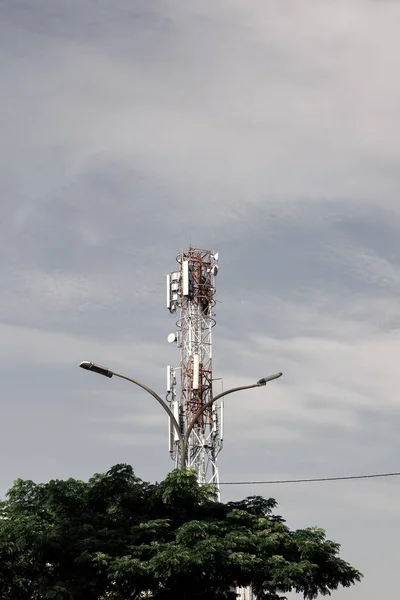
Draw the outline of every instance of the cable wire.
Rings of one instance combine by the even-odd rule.
[[[388,473],[382,473],[362,475],[348,476],[335,477],[313,478],[303,479],[281,480],[257,481],[247,481],[225,482],[220,482],[219,485],[251,485],[274,484],[283,484],[321,482],[352,480],[379,478],[400,476],[400,472],[390,472]]]

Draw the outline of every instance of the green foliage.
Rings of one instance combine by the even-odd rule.
[[[309,600],[328,594],[339,586],[349,586],[360,580],[361,574],[339,557],[339,545],[326,539],[324,531],[316,528],[290,531],[281,517],[272,513],[276,506],[275,500],[254,496],[241,501],[223,504],[216,501],[214,487],[198,486],[193,471],[173,471],[161,483],[152,485],[137,478],[129,465],[117,465],[104,474],[96,474],[87,483],[72,479],[39,484],[29,481],[17,480],[0,507],[0,597],[4,600],[135,600],[146,596],[158,600],[212,600],[235,599],[233,587],[251,585],[260,599],[277,600],[290,591],[300,592]]]

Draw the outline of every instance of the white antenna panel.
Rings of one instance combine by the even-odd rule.
[[[189,294],[189,262],[187,261],[183,261],[182,267],[183,271],[183,296],[188,296]]]
[[[171,390],[171,370],[170,366],[167,366],[167,392],[169,393]]]
[[[177,422],[179,423],[179,406],[177,401],[176,401],[174,402],[173,403],[173,413]],[[174,429],[174,438],[175,442],[179,442],[179,438],[177,433]]]
[[[171,297],[171,280],[170,275],[168,275],[166,276],[167,290],[167,308],[170,309],[171,305],[171,301],[170,303]]]
[[[193,389],[198,391],[199,387],[199,368],[200,358],[198,354],[195,354],[193,358]]]

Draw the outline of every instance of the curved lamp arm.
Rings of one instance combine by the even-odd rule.
[[[84,360],[79,366],[86,370],[92,371],[110,378],[115,376],[128,381],[147,391],[151,395],[152,395],[169,416],[179,439],[182,453],[184,446],[184,439],[179,425],[173,413],[168,406],[155,391],[137,380],[106,368]]]
[[[276,374],[260,379],[257,383],[244,386],[235,387],[223,392],[212,398],[198,410],[189,425],[185,434],[183,446],[183,450],[181,454],[181,467],[183,470],[186,466],[186,459],[187,447],[190,435],[199,418],[207,409],[211,408],[214,403],[225,396],[236,392],[258,387],[263,387],[266,383],[282,376],[282,373],[276,373]]]

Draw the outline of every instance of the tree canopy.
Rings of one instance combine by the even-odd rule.
[[[323,530],[315,527],[291,531],[282,517],[275,514],[276,500],[253,496],[238,502],[219,503],[215,499],[213,487],[199,486],[192,471],[172,471],[162,483],[150,484],[139,479],[129,465],[116,465],[104,474],[96,474],[87,482],[70,479],[37,484],[32,481],[17,480],[0,506],[0,597],[4,600],[134,600],[146,597],[156,600],[218,600],[235,598],[234,586],[251,586],[259,599],[278,600],[291,591],[301,592],[306,600],[329,594],[340,586],[348,587],[360,580],[361,574],[339,557],[339,545],[327,539]]]

